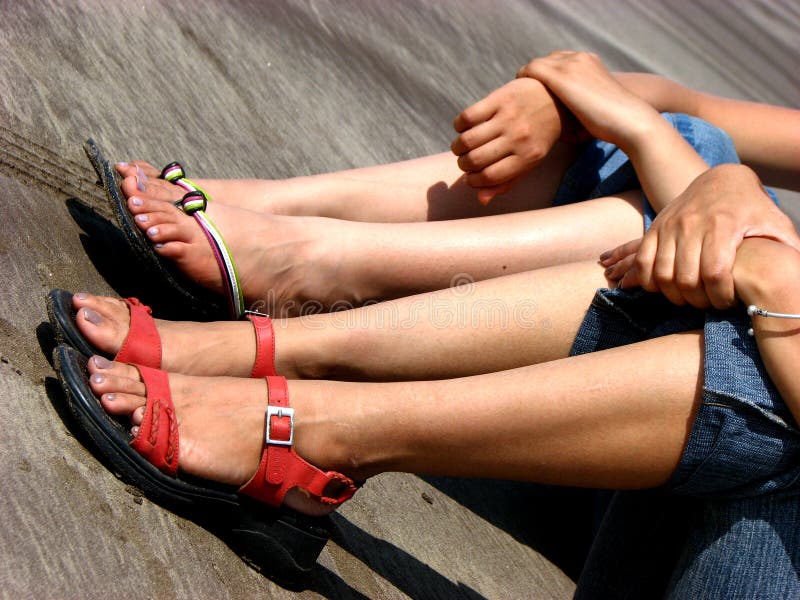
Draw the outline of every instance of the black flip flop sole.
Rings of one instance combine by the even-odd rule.
[[[139,489],[153,501],[201,524],[224,541],[247,562],[267,576],[290,585],[297,585],[300,578],[315,566],[317,558],[330,537],[331,525],[329,518],[308,517],[283,509],[274,509],[236,493],[235,489],[199,479],[191,481],[169,477],[151,465],[130,446],[131,435],[128,429],[105,412],[88,386],[88,377],[82,357],[71,347],[60,345],[54,350],[54,362],[71,411],[81,429],[86,432],[107,466],[117,477]]]
[[[98,177],[98,184],[103,187],[110,202],[118,226],[122,232],[133,255],[137,257],[146,273],[153,279],[159,281],[164,297],[179,304],[185,313],[199,320],[217,320],[229,318],[229,313],[226,301],[218,295],[192,281],[181,274],[170,262],[159,257],[154,251],[151,243],[136,225],[131,214],[128,210],[125,197],[121,190],[119,176],[104,156],[94,140],[90,138],[84,143],[84,150]]]

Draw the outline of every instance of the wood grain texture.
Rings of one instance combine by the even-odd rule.
[[[496,482],[458,482],[401,475],[379,476],[335,516],[336,532],[302,591],[287,591],[253,571],[213,535],[140,497],[97,462],[70,427],[48,358],[52,343],[46,334],[44,296],[53,287],[125,295],[137,293],[124,257],[108,254],[103,222],[109,216],[80,145],[90,135],[115,159],[181,160],[196,174],[212,177],[287,177],[410,158],[447,149],[456,112],[508,80],[530,58],[557,48],[591,49],[604,56],[612,68],[652,70],[712,92],[791,105],[797,103],[798,8],[792,1],[721,4],[717,2],[475,0],[332,1],[136,2],[89,0],[0,1],[0,276],[0,464],[4,473],[0,507],[0,598],[287,598],[566,598],[572,595],[576,549],[585,543],[586,502],[561,491]]]

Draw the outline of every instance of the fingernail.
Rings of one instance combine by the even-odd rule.
[[[152,227],[147,230],[147,234],[150,236],[156,236],[158,233],[159,232],[157,227]]]
[[[611,276],[613,272],[613,268],[609,268],[604,271],[604,275],[607,277],[609,277]]]
[[[142,192],[146,191],[146,187],[143,181],[140,180],[138,176],[136,178],[137,184],[137,188]]]
[[[611,257],[612,251],[609,251],[611,250],[603,252],[600,256],[600,260],[603,261]]]
[[[95,365],[99,368],[103,369],[107,369],[111,367],[113,363],[104,357],[95,355],[93,358]]]
[[[164,244],[162,243],[157,243],[153,246],[157,249],[160,249],[164,247]]]
[[[149,220],[149,216],[145,214],[139,214],[141,215],[136,215],[135,219],[139,222],[144,223],[148,221]]]
[[[116,399],[116,395],[112,393],[108,393],[110,394],[105,394],[103,397],[104,400],[112,402]]]
[[[79,300],[85,300],[88,298],[88,294],[83,292],[79,292],[75,294],[75,298]]]
[[[139,426],[135,426],[131,428],[131,433],[133,436],[137,436],[139,432]]]
[[[84,319],[96,325],[100,325],[102,322],[102,317],[99,313],[92,309],[88,308],[83,308],[83,315]]]
[[[99,384],[104,382],[106,378],[105,379],[105,375],[101,374],[93,374],[90,379],[92,383]]]
[[[126,167],[130,164],[127,162],[118,162],[114,164],[116,165],[115,166],[122,168]]]
[[[140,179],[144,182],[148,182],[148,178],[146,175],[138,165],[136,167],[137,174]]]
[[[136,197],[132,197],[131,200],[132,204],[136,206],[142,206],[143,202],[141,198]]]

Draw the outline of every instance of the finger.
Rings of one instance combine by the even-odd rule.
[[[673,304],[680,305],[685,304],[685,300],[677,287],[675,279],[675,266],[676,248],[674,243],[670,238],[659,242],[655,257],[653,264],[653,279],[658,288]]]
[[[652,227],[646,233],[642,239],[638,250],[635,256],[635,266],[637,279],[640,285],[646,290],[652,292],[658,292],[659,288],[653,277],[653,271],[655,258],[659,240],[658,231]]]
[[[604,273],[607,279],[618,282],[622,280],[626,273],[632,269],[635,263],[635,254],[631,254],[624,257],[606,269]]]
[[[688,304],[700,309],[707,309],[711,305],[700,274],[700,265],[702,250],[702,240],[694,236],[680,239],[677,244],[674,267],[674,281],[676,290]]]
[[[489,120],[496,112],[498,105],[488,96],[467,108],[458,115],[454,121],[453,126],[456,132],[461,133],[479,124]]]
[[[499,126],[494,121],[490,120],[476,125],[466,130],[456,137],[451,146],[451,150],[456,156],[461,156],[484,145],[497,138],[501,133]]]
[[[501,137],[490,141],[459,157],[457,161],[459,168],[466,173],[481,171],[507,157],[512,153],[512,149],[505,138]],[[502,183],[500,181],[489,182],[490,185]]]
[[[708,236],[704,241],[699,263],[700,273],[710,304],[719,309],[726,309],[731,307],[736,303],[735,287],[733,276],[733,268],[737,250],[742,238],[721,235]]]
[[[512,155],[490,165],[484,169],[479,171],[467,173],[465,179],[466,183],[472,187],[479,188],[488,188],[498,186],[509,182],[519,177],[525,173],[524,167],[518,157]]]
[[[607,267],[611,266],[625,258],[632,255],[635,255],[642,243],[642,238],[637,238],[615,248],[607,251],[600,255],[600,262],[603,266]]]
[[[640,286],[641,284],[637,268],[634,262],[630,269],[622,276],[618,283],[618,287],[623,289],[627,289]]]

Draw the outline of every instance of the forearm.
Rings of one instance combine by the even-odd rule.
[[[766,184],[800,191],[800,111],[782,107],[730,99],[699,92],[660,76],[641,73],[614,73],[615,78],[627,89],[643,99],[660,112],[670,112],[690,114],[707,121],[726,131],[732,138],[742,162],[754,169]]]
[[[744,240],[737,253],[734,274],[737,295],[746,306],[755,305],[771,312],[800,314],[800,253],[781,243],[762,238],[749,238]],[[754,315],[752,319],[753,330],[761,357],[771,378],[797,422],[800,423],[800,380],[797,376],[797,366],[800,362],[800,320],[766,317]]]
[[[651,205],[658,212],[684,191],[695,178],[709,168],[697,153],[667,121],[659,117],[652,120],[645,126],[638,129],[634,137],[622,143],[621,147],[631,159],[641,185]]]

